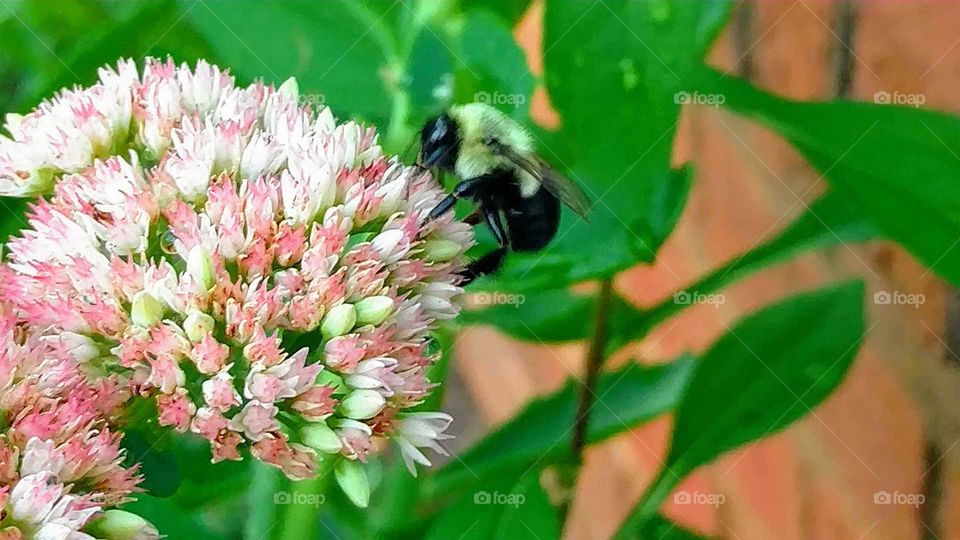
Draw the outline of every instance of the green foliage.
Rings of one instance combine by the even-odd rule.
[[[427,490],[441,495],[456,490],[477,480],[500,476],[506,470],[519,467],[556,463],[569,458],[568,440],[575,415],[578,384],[572,380],[560,390],[548,396],[532,401],[521,412],[430,478]],[[631,362],[618,370],[603,374],[596,390],[597,404],[589,427],[588,440],[593,443],[602,441],[671,410],[679,399],[694,365],[694,359],[684,356],[664,366],[644,367]]]
[[[796,296],[764,309],[740,322],[716,342],[701,358],[677,408],[671,448],[660,473],[618,536],[624,537],[639,529],[647,519],[656,514],[661,502],[675,485],[694,469],[741,445],[773,434],[809,413],[839,385],[855,357],[863,337],[863,283],[849,283],[834,288]]]
[[[916,108],[843,101],[815,103],[790,101],[762,91],[741,80],[704,69],[698,82],[703,92],[725,95],[726,107],[767,124],[787,139],[823,174],[840,196],[845,197],[889,237],[899,242],[933,270],[956,285],[960,284],[960,251],[954,249],[960,224],[960,161],[956,149],[960,140],[960,121],[954,116]]]
[[[539,483],[540,467],[526,471],[517,478],[510,480],[503,478],[487,482],[477,491],[459,499],[447,510],[438,517],[426,536],[427,540],[438,540],[452,538],[479,540],[494,539],[498,540],[559,538],[560,529],[556,513]]]
[[[556,137],[565,140],[558,145],[541,142],[543,157],[581,183],[595,202],[589,223],[567,214],[556,241],[541,253],[522,257],[514,256],[504,271],[504,279],[514,288],[525,288],[521,278],[528,278],[538,286],[558,286],[610,275],[641,262],[650,262],[681,211],[689,185],[689,171],[674,173],[670,167],[672,143],[679,117],[679,105],[673,100],[687,72],[699,65],[707,46],[723,23],[728,2],[626,2],[593,4],[585,2],[548,2],[544,18],[545,81],[554,106],[560,115],[564,130]],[[587,250],[583,247],[602,238],[603,250]],[[557,156],[553,146],[568,148],[570,152]]]
[[[329,104],[338,116],[378,124],[386,150],[400,153],[414,140],[423,121],[453,103],[486,100],[529,127],[545,160],[583,185],[596,204],[588,222],[565,212],[557,239],[540,254],[511,254],[502,273],[470,286],[490,300],[462,315],[460,324],[490,324],[515,338],[537,344],[595,339],[598,302],[594,293],[573,293],[572,284],[605,279],[640,263],[651,263],[679,220],[695,180],[692,166],[670,167],[680,111],[677,91],[724,94],[726,107],[770,126],[794,145],[831,183],[830,189],[782,231],[683,288],[709,295],[748,275],[807,251],[869,241],[882,235],[899,242],[952,283],[960,285],[960,250],[952,249],[960,228],[960,161],[955,153],[960,131],[956,117],[927,111],[849,102],[808,103],[786,100],[703,66],[704,55],[728,16],[730,1],[636,0],[593,2],[547,0],[543,16],[545,73],[542,82],[532,75],[511,28],[528,9],[529,0],[350,0],[218,1],[172,0],[59,2],[54,10],[46,0],[0,3],[0,109],[22,113],[63,86],[91,83],[98,67],[122,57],[165,56],[192,63],[200,57],[227,67],[244,83],[257,78],[277,84],[295,75],[305,102]],[[337,538],[559,537],[562,520],[539,482],[545,468],[576,463],[569,446],[580,387],[573,379],[556,392],[536,400],[444,466],[412,479],[396,455],[367,464],[373,491],[368,511],[358,510],[334,489],[318,507],[273,504],[278,493],[323,493],[325,482],[293,484],[271,469],[248,462],[212,464],[206,444],[138,425],[124,440],[131,458],[141,461],[148,492],[129,508],[156,523],[168,538]],[[586,441],[596,445],[670,411],[676,411],[675,433],[662,471],[619,535],[684,540],[702,538],[661,517],[659,505],[683,476],[725,452],[777,432],[808,413],[841,384],[863,336],[862,285],[848,284],[782,301],[738,323],[697,360],[687,354],[668,364],[646,368],[635,362],[599,375]],[[614,293],[607,309],[608,332],[601,345],[605,358],[687,307],[671,298],[642,310]],[[529,107],[533,88],[543,82],[562,126],[551,132],[530,124]],[[445,380],[455,358],[455,327],[442,327],[433,346],[442,359],[429,374],[432,382]],[[27,200],[0,199],[0,242],[22,227]],[[475,498],[482,493],[524,498],[522,504],[487,504]],[[421,406],[427,411],[442,407],[439,390]]]

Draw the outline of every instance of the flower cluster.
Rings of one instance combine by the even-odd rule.
[[[441,413],[404,412],[422,401],[432,386],[425,373],[435,359],[427,334],[437,320],[454,317],[464,253],[473,240],[468,227],[447,216],[424,225],[425,216],[444,194],[432,176],[381,153],[374,130],[352,122],[337,124],[329,110],[301,106],[295,80],[276,88],[259,83],[240,88],[227,73],[202,62],[194,69],[149,59],[141,74],[130,61],[101,71],[99,84],[66,92],[26,116],[7,118],[11,138],[0,138],[0,194],[35,194],[52,188],[52,198],[39,200],[31,209],[28,229],[10,243],[0,293],[30,325],[61,345],[91,384],[114,384],[124,396],[156,405],[156,422],[209,440],[214,461],[239,459],[246,452],[297,479],[313,476],[325,455],[341,455],[338,479],[349,484],[358,462],[387,439],[396,440],[412,472],[414,462],[430,464],[420,447],[438,447],[451,418]]]
[[[89,539],[94,538],[80,531],[106,508],[121,504],[134,492],[139,481],[135,468],[124,468],[119,434],[110,430],[105,421],[117,405],[115,389],[107,379],[98,387],[88,386],[63,343],[57,338],[44,338],[28,333],[5,306],[0,305],[0,538]],[[140,538],[156,538],[155,530],[134,516],[121,512],[115,516],[127,521],[138,520]]]

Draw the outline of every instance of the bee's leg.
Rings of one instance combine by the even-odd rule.
[[[483,217],[481,209],[477,209],[463,219],[463,222],[469,225],[475,225],[479,223]]]
[[[484,201],[478,211],[481,213],[487,225],[500,245],[499,248],[470,263],[463,273],[465,278],[461,285],[466,286],[478,277],[495,273],[503,264],[508,249],[509,241],[498,208],[488,201]]]
[[[479,177],[462,181],[453,190],[453,192],[446,197],[431,210],[426,219],[427,223],[438,218],[451,210],[459,199],[468,199],[473,198],[480,193],[489,182],[496,177],[492,175],[484,175]]]
[[[501,247],[471,262],[462,273],[464,278],[459,285],[465,287],[481,276],[492,274],[496,272],[502,265],[507,251],[507,247]]]

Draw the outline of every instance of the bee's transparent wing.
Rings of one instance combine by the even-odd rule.
[[[497,144],[493,146],[493,151],[503,156],[532,176],[552,194],[586,220],[592,205],[588,196],[577,183],[561,174],[551,167],[548,163],[538,156],[525,156],[503,145]]]

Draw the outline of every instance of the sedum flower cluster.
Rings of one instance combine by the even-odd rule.
[[[9,242],[0,275],[0,295],[35,339],[55,349],[107,420],[122,427],[130,408],[153,410],[155,424],[209,440],[213,461],[238,460],[247,455],[278,468],[293,480],[316,476],[319,462],[332,458],[339,482],[357,504],[366,504],[365,475],[359,463],[392,438],[413,473],[415,463],[430,465],[421,448],[437,449],[452,418],[440,412],[409,412],[431,392],[426,372],[435,360],[428,334],[438,320],[455,317],[464,253],[473,240],[468,226],[447,216],[424,225],[424,217],[445,194],[430,175],[382,153],[375,130],[353,122],[337,123],[329,110],[303,106],[294,79],[277,88],[259,83],[239,87],[228,73],[201,61],[195,69],[149,58],[140,73],[131,61],[100,70],[100,81],[90,88],[67,90],[26,116],[7,116],[8,137],[0,137],[0,195],[51,194],[32,205],[26,230]],[[106,427],[93,427],[99,438],[115,446],[115,434]],[[119,501],[116,487],[105,500]],[[121,486],[133,489],[130,476]]]
[[[111,430],[106,420],[114,415],[120,402],[112,381],[102,380],[97,386],[89,385],[61,341],[30,334],[7,306],[0,305],[0,540],[17,540],[26,538],[79,540],[95,538],[80,531],[90,521],[103,514],[103,509],[121,504],[135,491],[140,480],[135,468],[124,467],[119,434]],[[110,519],[101,518],[98,524],[112,530],[119,522],[131,527],[136,538],[157,538],[155,530],[137,517],[113,510]]]

